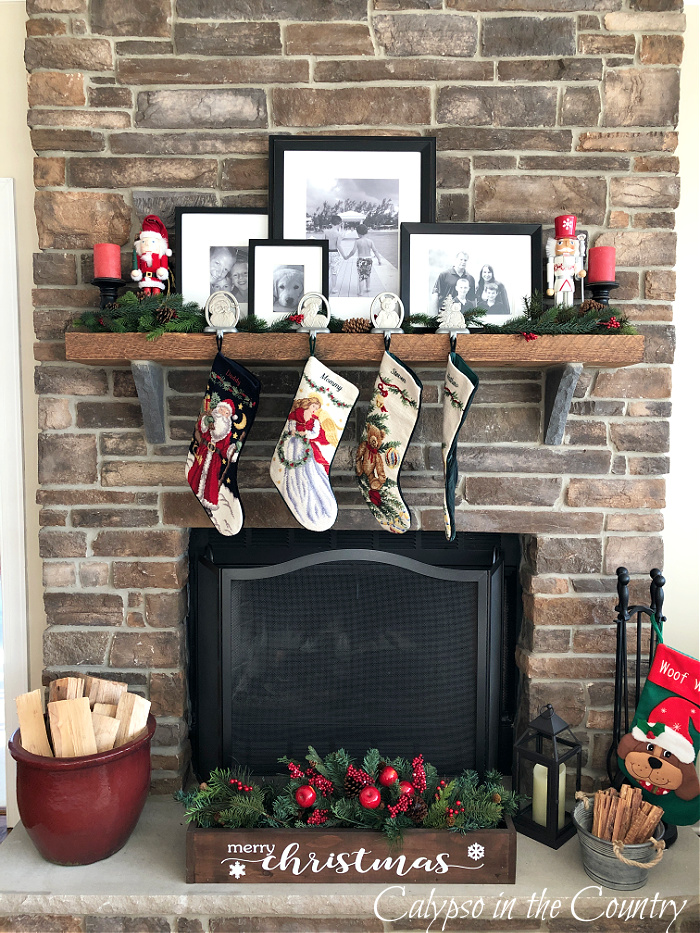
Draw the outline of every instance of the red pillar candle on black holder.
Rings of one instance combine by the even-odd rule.
[[[102,278],[121,279],[121,253],[119,245],[108,243],[96,243],[94,246],[94,277],[97,279]]]
[[[603,282],[615,282],[615,247],[609,246],[590,247],[588,259],[588,271],[586,283],[589,287],[592,283]]]

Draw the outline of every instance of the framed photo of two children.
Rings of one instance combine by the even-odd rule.
[[[333,315],[340,318],[368,317],[372,299],[382,292],[398,293],[401,279],[400,226],[406,222],[433,223],[435,216],[435,139],[394,137],[352,138],[273,136],[270,140],[271,237],[286,240],[323,240],[328,242],[329,268],[329,297]]]

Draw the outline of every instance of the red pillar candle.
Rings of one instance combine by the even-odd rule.
[[[104,278],[121,279],[121,257],[119,245],[108,243],[96,243],[94,246],[94,274],[95,278]]]
[[[590,247],[588,259],[588,271],[586,279],[586,284],[601,282],[615,282],[615,247],[609,246]]]

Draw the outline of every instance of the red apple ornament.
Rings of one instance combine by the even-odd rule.
[[[398,773],[394,768],[390,767],[384,768],[379,776],[379,783],[383,786],[388,787],[394,784],[398,779]]]
[[[316,791],[309,785],[301,785],[295,793],[296,802],[303,808],[307,808],[312,806],[316,800]]]
[[[374,809],[378,807],[381,801],[381,793],[375,786],[366,786],[359,792],[359,801],[362,806],[367,809]]]
[[[406,795],[410,797],[414,795],[415,791],[414,787],[410,782],[406,781],[400,781],[399,786],[402,795]]]

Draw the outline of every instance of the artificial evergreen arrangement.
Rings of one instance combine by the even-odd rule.
[[[540,292],[534,292],[532,296],[523,298],[524,313],[500,325],[480,324],[481,333],[496,334],[522,334],[528,337],[546,335],[637,334],[636,330],[622,310],[604,305],[592,299],[588,299],[578,305],[567,307],[557,305],[546,307]]]
[[[391,841],[399,840],[405,828],[421,827],[463,833],[497,826],[505,815],[513,816],[521,800],[503,786],[501,774],[489,770],[481,783],[477,772],[468,770],[448,781],[440,779],[435,768],[419,755],[410,760],[400,757],[392,759],[382,757],[377,749],[370,749],[359,766],[342,748],[322,758],[310,745],[305,762],[280,758],[288,768],[290,779],[281,791],[252,783],[249,773],[244,770],[218,769],[212,772],[208,781],[190,793],[181,792],[175,796],[185,805],[187,820],[201,827],[248,828],[262,827],[301,828],[320,826],[370,829],[381,832]]]
[[[101,332],[126,333],[130,332],[147,333],[147,340],[154,340],[166,333],[192,333],[201,332],[207,324],[202,310],[196,302],[184,302],[182,294],[156,295],[145,295],[127,291],[117,299],[115,303],[103,309],[86,311],[73,324],[90,332]]]

